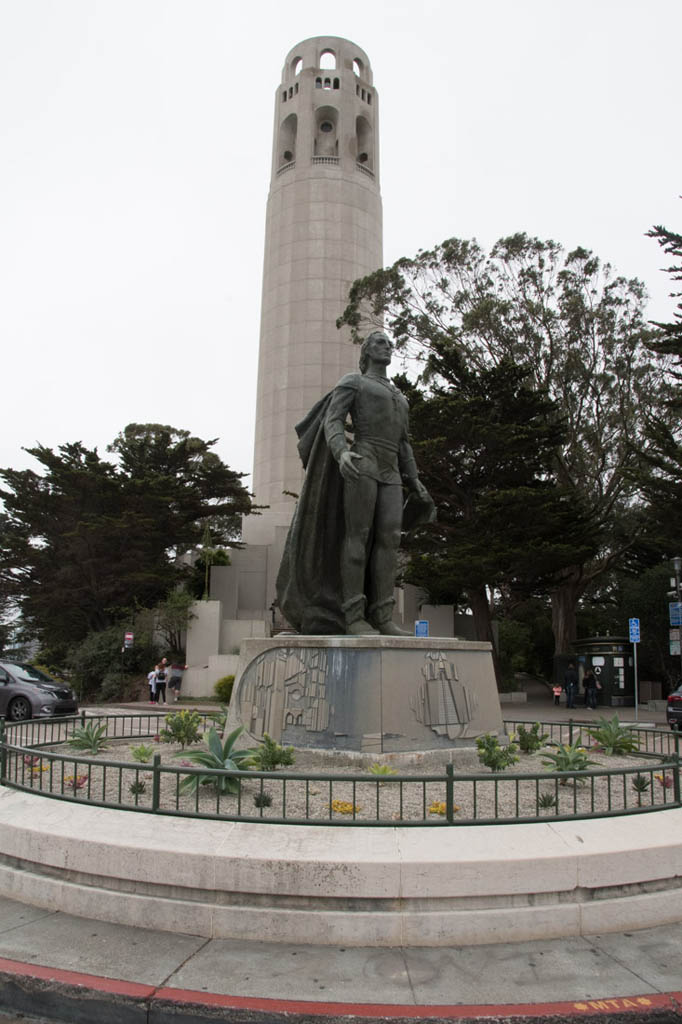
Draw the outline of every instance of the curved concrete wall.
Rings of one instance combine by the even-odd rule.
[[[207,936],[325,944],[392,946],[430,946],[521,941],[650,927],[682,920],[682,810],[673,810],[607,819],[506,826],[434,828],[378,828],[259,825],[174,818],[68,804],[6,789],[0,791],[0,894],[38,906],[107,921]]]

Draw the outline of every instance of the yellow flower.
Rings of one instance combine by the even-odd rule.
[[[361,805],[355,805],[349,802],[336,799],[331,802],[331,809],[335,812],[342,814],[351,814],[359,812],[361,809]]]
[[[445,816],[446,812],[446,803],[443,801],[433,801],[429,808],[429,813]],[[453,805],[453,813],[456,813],[460,809],[458,805]]]

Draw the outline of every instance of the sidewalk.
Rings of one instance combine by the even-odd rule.
[[[502,716],[504,720],[566,722],[571,718],[575,721],[590,723],[601,717],[612,718],[615,713],[620,721],[641,724],[652,724],[657,728],[667,728],[665,709],[650,709],[648,705],[640,703],[636,712],[634,707],[611,707],[599,706],[593,711],[585,707],[581,693],[578,706],[573,709],[567,709],[563,700],[559,706],[555,705],[550,687],[539,681],[530,679],[522,685],[528,699],[524,702],[508,702],[501,703]]]
[[[682,1021],[682,933],[678,925],[635,932],[507,945],[445,948],[390,949],[321,947],[207,939],[181,934],[158,933],[40,910],[0,898],[0,1010],[45,1017],[74,1024],[148,1024],[223,1021],[265,1024],[306,1022],[430,1020],[467,1021],[489,1018],[537,1022],[554,1018],[564,1021]]]

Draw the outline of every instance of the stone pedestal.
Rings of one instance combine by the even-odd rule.
[[[239,668],[230,708],[229,728],[243,725],[251,740],[260,741],[265,732],[280,743],[309,748],[376,753],[423,751],[474,745],[476,737],[488,732],[499,733],[503,728],[490,644],[446,638],[280,636],[267,639],[247,639],[241,643]]]

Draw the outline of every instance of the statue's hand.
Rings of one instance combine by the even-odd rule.
[[[410,512],[407,517],[407,526],[404,518],[404,528],[411,529],[415,526],[436,521],[436,510],[434,502],[426,488],[417,476],[405,482],[412,494],[417,498],[417,507],[413,504]],[[411,503],[409,497],[405,507],[406,513],[409,509]]]
[[[346,450],[341,453],[339,460],[339,468],[344,480],[352,481],[359,477],[359,472],[357,468],[354,464],[354,460],[360,460],[362,456],[349,450]]]
[[[411,491],[415,493],[424,501],[430,501],[430,495],[421,481],[418,477],[408,480],[408,486]]]

